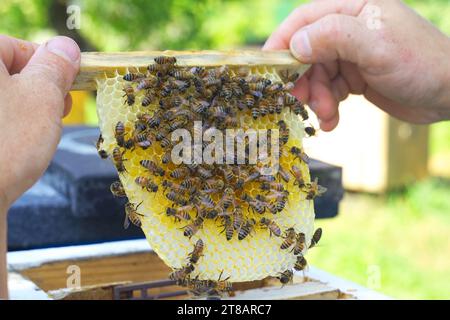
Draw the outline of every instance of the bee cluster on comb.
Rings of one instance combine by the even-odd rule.
[[[104,159],[110,156],[119,174],[120,180],[111,184],[111,192],[117,196],[127,196],[125,227],[131,222],[142,228],[153,249],[174,270],[169,276],[180,285],[187,286],[195,296],[218,295],[231,291],[231,282],[255,280],[275,275],[283,285],[292,281],[292,269],[302,270],[308,265],[304,256],[308,248],[312,247],[320,240],[321,228],[313,232],[314,214],[312,200],[327,190],[316,181],[310,181],[307,156],[302,147],[302,137],[316,134],[314,128],[303,124],[308,118],[307,109],[290,93],[298,76],[287,71],[279,75],[269,68],[229,67],[206,68],[177,66],[177,58],[170,56],[160,56],[146,69],[98,80],[98,92],[97,101],[101,132],[97,145],[100,157]],[[232,129],[239,130],[256,129],[268,133],[264,140],[254,139],[250,134],[236,137],[237,149],[243,150],[242,158],[227,148],[225,152],[219,152],[229,140],[226,134]],[[181,136],[172,135],[180,130],[195,138],[188,143],[192,150],[181,149],[174,153]],[[266,141],[266,152],[252,157],[252,146],[260,147]],[[268,172],[268,159],[277,158],[277,170]],[[212,128],[225,136],[212,135],[209,140],[205,137]],[[173,159],[174,154],[192,162],[180,162]],[[209,154],[216,161],[207,161],[202,158]]]

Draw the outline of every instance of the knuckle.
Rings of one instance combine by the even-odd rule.
[[[340,16],[336,14],[332,14],[325,17],[322,21],[320,26],[321,32],[326,38],[330,39],[334,39],[339,38],[342,34],[343,30],[342,25],[342,21]]]

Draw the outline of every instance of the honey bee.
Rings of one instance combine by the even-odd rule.
[[[278,174],[281,178],[283,180],[287,183],[289,183],[290,179],[290,177],[289,172],[288,172],[281,166],[280,165],[278,172]]]
[[[170,217],[174,217],[175,221],[187,221],[191,220],[191,217],[187,209],[176,208],[178,209],[171,208],[167,208],[166,211],[166,215]]]
[[[276,224],[276,222],[270,219],[263,217],[262,219],[261,217],[260,223],[268,229],[269,229],[270,235],[270,236],[273,234],[278,237],[281,236],[281,231],[280,227]]]
[[[233,213],[233,228],[236,230],[238,230],[243,223],[244,222],[244,218],[243,214],[242,209],[240,206],[236,206]]]
[[[285,93],[287,94],[284,94],[284,104],[288,106],[291,106],[297,103],[298,101],[296,97],[289,93]]]
[[[173,77],[178,80],[189,80],[195,77],[195,76],[189,69],[188,71],[184,70],[176,69],[172,69],[174,70],[169,71],[169,75]]]
[[[322,235],[322,230],[321,228],[317,228],[312,237],[311,242],[309,248],[312,248],[317,245],[317,244],[320,240]]]
[[[206,75],[206,68],[198,66],[194,67],[192,67],[189,71],[194,75],[201,77],[207,76]]]
[[[204,244],[202,240],[203,239],[199,239],[194,246],[194,248],[193,250],[188,256],[190,263],[195,264],[197,263],[200,258],[203,254],[204,248]]]
[[[222,172],[224,178],[227,183],[229,183],[233,180],[235,175],[231,168],[227,166],[225,167],[220,169]]]
[[[277,277],[283,285],[289,284],[293,282],[293,271],[289,269],[279,274],[279,276]]]
[[[224,183],[222,179],[218,178],[212,178],[205,181],[202,191],[205,193],[213,193],[218,192],[224,188]]]
[[[102,134],[100,134],[96,143],[96,148],[99,155],[102,159],[104,159],[108,158],[108,154],[105,150],[101,149],[101,145],[104,141]]]
[[[238,240],[242,240],[244,239],[250,234],[254,227],[256,223],[256,221],[252,218],[244,222],[240,227],[238,231]]]
[[[152,136],[148,134],[142,133],[137,133],[139,134],[135,134],[132,139],[128,140],[125,147],[128,149],[136,144],[143,149],[146,149],[152,145]]]
[[[296,158],[298,158],[302,160],[303,162],[308,164],[310,160],[309,159],[308,155],[300,148],[294,146],[290,149],[290,153],[294,155],[296,160]]]
[[[295,243],[297,236],[297,235],[294,228],[291,227],[286,230],[284,236],[283,235],[284,240],[281,245],[280,248],[280,249],[285,250],[289,248]]]
[[[121,182],[119,181],[114,181],[110,186],[110,190],[112,194],[116,197],[125,197],[126,195],[125,191]]]
[[[274,182],[265,182],[261,184],[260,189],[266,191],[270,191],[272,190],[282,192],[284,191],[284,186],[282,183]]]
[[[140,176],[135,179],[136,184],[137,184],[148,191],[153,192],[157,192],[158,190],[158,185],[155,183],[150,179],[146,177],[145,177]]]
[[[200,178],[204,179],[208,179],[212,177],[213,175],[211,170],[206,169],[202,167],[198,167],[197,172],[199,174]]]
[[[155,96],[154,94],[151,90],[147,90],[141,104],[143,107],[147,107],[148,106],[155,100]]]
[[[119,173],[126,172],[126,169],[124,165],[124,161],[127,160],[123,158],[124,152],[121,152],[119,147],[115,147],[113,150],[113,161],[116,168]]]
[[[198,195],[198,199],[203,206],[210,209],[216,207],[216,205],[214,201],[209,194],[203,194],[205,193]]]
[[[251,112],[253,119],[256,120],[260,115],[260,110],[257,106],[253,106],[255,107],[252,107]]]
[[[297,257],[297,259],[294,265],[294,269],[297,271],[301,271],[304,270],[307,265],[307,261],[302,254],[299,254]]]
[[[281,120],[276,124],[278,124],[280,132],[280,138],[279,138],[282,145],[286,144],[288,142],[290,133],[285,122],[286,121]]]
[[[176,57],[166,56],[159,56],[154,58],[155,63],[160,64],[160,65],[165,64],[174,65],[177,61]]]
[[[306,186],[305,182],[303,178],[303,175],[301,171],[297,166],[293,165],[291,169],[291,172],[294,177],[295,181],[294,180],[294,185],[298,185],[298,187],[302,189],[303,188]]]
[[[155,161],[149,160],[141,160],[140,162],[141,166],[142,166],[150,171],[152,174],[161,176],[161,177],[165,175],[165,171],[154,162]]]
[[[196,188],[201,182],[201,179],[198,177],[190,177],[185,179],[181,182],[181,186],[186,189],[192,189]]]
[[[254,96],[250,94],[246,94],[244,97],[244,102],[246,106],[250,109],[253,108],[252,111],[253,111],[255,103],[255,99]]]
[[[166,198],[178,205],[181,206],[186,206],[188,203],[187,199],[182,195],[174,191],[171,191],[166,194]]]
[[[191,103],[192,108],[195,113],[200,114],[204,114],[208,109],[210,105],[207,101],[195,101]]]
[[[183,235],[189,238],[189,239],[196,234],[203,224],[203,218],[199,217],[197,217],[192,224],[189,224],[184,227],[184,230]]]
[[[166,150],[168,151],[165,151],[161,159],[161,162],[164,164],[168,164],[171,160],[171,150]]]
[[[139,227],[141,226],[141,221],[139,217],[142,217],[143,215],[137,212],[138,207],[142,204],[142,202],[135,207],[132,203],[128,202],[125,206],[125,214],[124,227],[126,230],[129,226],[130,222]]]
[[[123,123],[124,122],[119,121],[116,125],[114,131],[115,138],[118,145],[122,147],[124,146],[125,142],[125,127]]]
[[[164,136],[160,142],[161,147],[164,148],[171,148],[173,145],[171,140],[165,136]]]
[[[296,241],[294,246],[292,250],[291,250],[295,256],[301,254],[305,247],[305,234],[301,232],[296,235]]]
[[[229,216],[223,216],[223,220],[224,222],[222,226],[225,228],[221,231],[221,233],[225,232],[226,237],[227,241],[231,240],[233,236],[234,232],[234,228],[232,220]]]
[[[170,177],[176,179],[184,178],[185,177],[189,175],[190,173],[189,169],[186,167],[179,167],[175,169],[170,173]]]
[[[128,73],[124,75],[123,78],[126,81],[135,81],[141,79],[145,77],[145,75],[141,73]]]
[[[126,103],[130,106],[134,104],[135,102],[135,98],[134,89],[132,86],[128,85],[126,86],[125,86],[123,90],[126,93],[122,96],[125,97],[126,95],[126,98],[125,103]]]
[[[299,76],[299,73],[295,72],[290,74],[289,70],[285,70],[285,71],[280,72],[280,76],[285,83],[288,82],[294,82],[294,83],[298,80]]]
[[[177,281],[178,284],[180,281],[184,281],[189,275],[190,274],[195,270],[195,266],[191,263],[188,264],[188,265],[181,267],[183,268],[176,269],[169,275],[169,279]]]
[[[225,188],[223,195],[220,201],[221,204],[225,210],[229,208],[230,206],[234,205],[235,199],[235,194],[233,189],[229,187],[227,188]]]
[[[179,193],[183,193],[186,191],[186,187],[185,189],[182,185],[166,180],[163,180],[161,185],[162,185],[165,191],[168,187],[169,188],[174,191]]]
[[[314,127],[310,126],[306,127],[304,129],[306,133],[309,137],[314,136],[316,135],[316,131],[317,131]]]
[[[306,199],[309,200],[313,200],[315,197],[320,196],[326,192],[327,190],[328,189],[318,184],[318,178],[316,177],[314,181],[308,184],[307,185],[305,188],[306,194],[307,192]]]

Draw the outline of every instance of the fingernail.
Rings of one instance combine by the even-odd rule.
[[[80,49],[75,41],[67,37],[62,36],[58,36],[47,42],[46,46],[49,51],[67,60],[72,63],[77,63],[80,58]]]
[[[291,40],[290,45],[292,53],[295,57],[300,59],[303,58],[310,58],[312,55],[312,49],[308,33],[306,29],[303,29],[294,34],[294,35]]]

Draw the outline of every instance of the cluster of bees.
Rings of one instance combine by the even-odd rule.
[[[267,229],[270,235],[284,239],[280,249],[289,250],[297,257],[295,270],[303,270],[307,264],[302,252],[305,246],[305,235],[290,228],[284,230],[272,219],[265,214],[276,215],[282,212],[287,204],[289,192],[284,185],[292,182],[297,191],[304,193],[306,199],[311,200],[327,191],[316,180],[310,182],[305,181],[299,166],[294,164],[289,168],[280,167],[277,175],[261,175],[260,166],[246,163],[238,165],[218,164],[181,164],[174,167],[171,161],[172,142],[169,135],[177,129],[184,128],[195,134],[194,121],[202,121],[204,131],[209,128],[228,129],[241,127],[240,115],[249,113],[255,121],[259,118],[282,113],[285,107],[303,120],[308,120],[307,110],[290,92],[299,74],[282,74],[283,82],[275,82],[255,74],[249,74],[248,69],[231,70],[226,66],[215,68],[177,66],[175,57],[162,56],[154,59],[155,63],[148,66],[146,73],[129,73],[124,76],[124,108],[134,106],[140,95],[141,112],[137,114],[133,128],[127,128],[121,120],[115,124],[114,133],[116,142],[111,157],[119,174],[127,173],[125,151],[138,148],[145,150],[157,144],[163,150],[160,159],[143,159],[140,164],[145,173],[134,180],[136,184],[150,193],[162,192],[172,205],[166,208],[164,214],[182,224],[181,231],[189,239],[197,234],[206,220],[214,220],[228,242],[235,237],[242,241],[258,229]],[[231,284],[226,279],[214,281],[189,277],[204,250],[204,242],[199,238],[188,258],[188,263],[169,276],[179,284],[188,286],[195,295],[218,293],[231,290]],[[275,123],[279,130],[280,158],[289,154],[300,163],[308,163],[309,159],[302,148],[293,146],[289,148],[285,147],[289,140],[289,129],[284,120]],[[125,228],[131,223],[140,226],[140,216],[135,205],[127,203],[125,207]],[[116,196],[127,196],[119,180],[111,184],[111,192]],[[107,159],[109,155],[102,147],[103,139],[101,134],[96,145],[100,158]],[[284,285],[292,280],[293,270],[288,270],[280,274],[279,279]],[[250,184],[262,191],[254,197],[244,191]],[[315,232],[310,248],[320,239],[321,228]],[[309,136],[315,135],[316,131],[313,126],[306,126],[305,133]],[[250,145],[245,140],[247,152]]]

